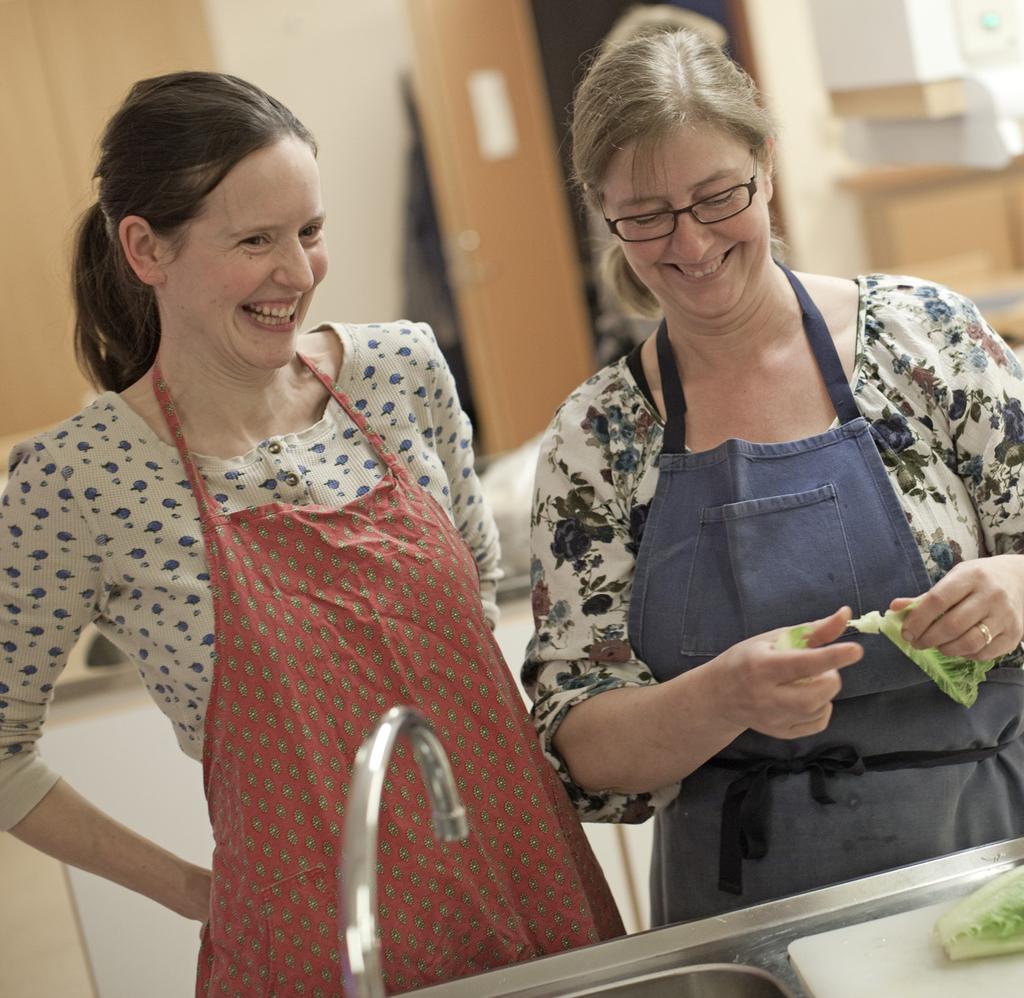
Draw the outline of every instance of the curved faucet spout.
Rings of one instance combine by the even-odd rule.
[[[426,719],[411,707],[395,707],[384,713],[374,732],[357,753],[350,805],[347,809],[340,875],[340,900],[344,929],[341,947],[345,968],[345,991],[354,998],[385,998],[376,936],[377,890],[377,852],[380,798],[391,755],[398,738],[403,734],[408,737],[431,800],[435,833],[441,840],[454,841],[468,836],[467,818],[456,788],[447,756]]]

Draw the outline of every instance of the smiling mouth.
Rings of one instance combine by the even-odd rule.
[[[699,279],[708,277],[714,274],[722,267],[732,251],[731,248],[723,254],[699,267],[687,267],[677,264],[675,265],[676,269],[686,277],[694,279]]]
[[[272,326],[289,324],[293,321],[297,308],[297,303],[285,306],[249,305],[243,305],[242,309],[255,318],[262,324]]]

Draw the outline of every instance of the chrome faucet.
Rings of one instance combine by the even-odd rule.
[[[339,899],[344,921],[344,935],[341,946],[344,963],[345,993],[352,998],[385,998],[376,934],[377,922],[377,853],[380,797],[392,752],[399,735],[407,734],[431,800],[435,834],[443,841],[455,841],[468,837],[468,823],[445,752],[426,719],[412,707],[393,707],[383,715],[374,732],[357,752],[350,804],[347,810],[341,865]]]

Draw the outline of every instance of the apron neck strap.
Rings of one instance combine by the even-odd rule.
[[[685,419],[686,405],[678,370],[668,337],[666,320],[662,319],[656,334],[656,346],[664,404],[667,418],[664,432],[663,453],[683,453],[685,449]]]
[[[779,267],[783,270],[796,296],[801,309],[804,328],[814,356],[839,420],[843,424],[858,418],[860,414],[834,342],[820,311],[800,281],[790,270],[780,263]]]
[[[381,437],[370,429],[363,415],[353,407],[346,395],[331,378],[306,356],[299,354],[299,358],[326,388],[334,399],[339,404],[346,414],[365,436],[376,455],[395,476],[404,480],[405,470],[395,456],[387,450]]]
[[[817,365],[840,423],[845,424],[859,417],[859,412],[832,337],[819,310],[798,278],[783,264],[776,262],[787,278],[796,296],[801,311],[804,330]],[[664,434],[663,454],[683,453],[685,449],[685,397],[668,336],[666,323],[663,319],[655,335],[662,390],[667,418]]]
[[[188,449],[180,419],[166,382],[163,377],[158,361],[152,368],[151,376],[154,393],[158,401],[161,412],[170,431],[187,475],[199,509],[201,523],[205,526],[219,517],[219,506],[214,502],[198,469]]]

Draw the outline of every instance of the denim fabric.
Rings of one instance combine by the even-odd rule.
[[[798,279],[785,271],[802,307],[806,332],[840,421],[835,429],[801,440],[766,445],[731,438],[706,453],[685,453],[685,401],[663,323],[658,332],[659,362],[669,417],[657,488],[639,552],[630,610],[629,633],[634,650],[661,682],[701,665],[744,638],[778,627],[816,619],[848,603],[856,615],[886,608],[894,597],[921,594],[932,585],[866,420],[860,416],[826,325]],[[812,798],[809,773],[788,773],[770,780],[767,856],[745,862],[743,895],[724,894],[717,886],[721,804],[735,773],[706,765],[684,781],[681,794],[657,820],[651,888],[654,925],[705,916],[1024,832],[1024,745],[1020,743],[1024,681],[1019,670],[995,670],[970,712],[946,698],[911,661],[882,636],[850,636],[865,646],[865,659],[843,672],[843,686],[826,732],[790,742],[747,731],[720,755],[739,760],[791,759],[834,746],[850,747],[860,756],[899,751],[950,751],[1011,741],[1011,748],[981,762],[925,769],[829,775],[831,804]]]

